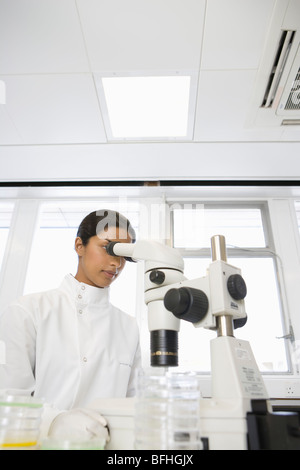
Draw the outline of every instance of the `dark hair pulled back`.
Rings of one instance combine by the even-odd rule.
[[[112,227],[116,229],[119,228],[126,230],[132,239],[132,242],[135,242],[136,238],[135,230],[133,228],[129,220],[125,216],[118,212],[112,210],[102,209],[97,211],[92,212],[84,218],[79,226],[77,233],[77,237],[80,237],[84,246],[87,245],[90,238],[103,232],[107,231],[108,228]]]

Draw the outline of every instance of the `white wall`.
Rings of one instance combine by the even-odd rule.
[[[43,181],[100,181],[129,180],[217,180],[295,180],[300,177],[300,142],[292,142],[218,143],[202,142],[204,143],[176,143],[130,144],[88,145],[0,146],[0,182]]]

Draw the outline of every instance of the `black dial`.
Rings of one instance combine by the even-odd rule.
[[[206,315],[208,310],[208,299],[206,295],[203,291],[197,289],[186,287],[182,287],[178,289],[170,289],[166,294],[164,298],[164,304],[166,309],[170,311],[178,318],[194,323],[201,321]]]
[[[228,279],[227,284],[227,288],[229,293],[233,299],[237,300],[241,300],[245,298],[247,293],[247,288],[244,280],[240,274],[232,274]]]
[[[162,271],[156,270],[152,270],[149,276],[150,281],[158,285],[160,285],[164,282],[165,278],[165,273]]]
[[[243,327],[247,322],[247,316],[246,316],[242,318],[237,318],[233,320],[233,324],[235,330],[236,329]]]

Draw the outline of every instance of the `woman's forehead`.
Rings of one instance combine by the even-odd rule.
[[[97,233],[98,238],[111,241],[127,242],[131,242],[131,238],[127,230],[121,227],[110,226],[103,230],[101,232]]]

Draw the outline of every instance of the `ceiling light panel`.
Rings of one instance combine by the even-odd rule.
[[[170,140],[188,140],[192,137],[195,97],[192,75],[182,74],[181,75],[141,76],[112,76],[102,77],[96,81],[108,137],[108,140]]]

